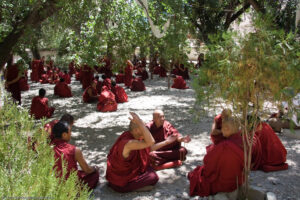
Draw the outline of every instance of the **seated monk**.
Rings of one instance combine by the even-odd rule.
[[[102,87],[105,86],[109,89],[107,90],[111,90],[111,79],[106,76],[107,75],[102,75],[102,81],[103,79],[102,86]]]
[[[137,76],[141,76],[141,77],[143,81],[149,78],[148,73],[145,68],[146,67],[140,67],[136,70],[138,71],[135,73]]]
[[[186,86],[186,83],[184,79],[180,76],[172,75],[173,81],[173,86],[172,84],[171,88],[182,89],[187,89],[190,87]]]
[[[117,103],[115,99],[115,95],[105,86],[103,86],[102,89],[102,91],[98,99],[97,110],[101,112],[112,112],[117,110]]]
[[[116,75],[116,80],[115,78],[116,82],[117,83],[124,83],[124,77],[125,77],[123,73],[120,73]]]
[[[222,132],[225,139],[217,144],[212,144],[206,147],[207,152],[203,160],[203,165],[197,167],[192,171],[188,173],[188,178],[190,182],[190,196],[194,196],[197,195],[202,197],[205,196],[214,195],[220,192],[231,192],[237,189],[238,186],[242,185],[243,181],[244,158],[242,138],[239,132],[238,126],[236,122],[231,118],[230,118],[223,121],[222,126]]]
[[[272,128],[275,132],[279,132],[279,134],[282,130],[283,129],[300,129],[300,126],[297,126],[297,118],[297,114],[296,114],[294,119],[296,119],[296,120],[291,120],[287,115],[288,109],[287,107],[284,109],[280,108],[278,112],[279,113],[273,113],[269,118],[267,121],[268,123]]]
[[[111,91],[114,93],[116,100],[117,103],[121,103],[128,102],[128,97],[125,91],[122,87],[117,85],[116,82],[113,81],[112,83],[112,87]]]
[[[230,109],[224,109],[221,114],[217,115],[214,119],[213,125],[212,126],[212,130],[210,134],[211,135],[211,139],[214,144],[216,144],[226,138],[224,138],[221,130],[222,126],[222,120],[231,117],[232,113]]]
[[[106,178],[108,181],[108,185],[113,189],[118,192],[145,191],[152,189],[159,179],[157,175],[154,170],[150,167],[149,162],[149,157],[148,155],[151,149],[154,150],[163,147],[159,145],[166,145],[173,142],[176,138],[174,137],[170,137],[166,140],[164,144],[156,145],[154,140],[150,132],[145,126],[143,121],[134,113],[130,113],[132,117],[129,127],[129,131],[124,132],[117,140],[112,147],[107,157],[107,165]]]
[[[146,89],[144,84],[141,78],[138,77],[136,78],[133,77],[133,80],[131,86],[131,91],[145,91]]]
[[[74,117],[72,115],[68,114],[64,114],[60,119],[61,120],[57,120],[57,119],[51,121],[44,125],[44,130],[48,133],[50,141],[51,142],[53,141],[54,137],[53,131],[52,131],[55,124],[59,122],[59,121],[63,121],[67,122],[70,125],[71,129],[74,123]]]
[[[252,153],[251,166],[251,170],[261,170],[265,172],[284,170],[288,169],[288,164],[284,162],[286,162],[286,158],[287,152],[284,146],[272,128],[268,124],[264,122],[260,122],[260,118],[257,118],[255,124],[257,124],[253,138]],[[253,124],[251,124],[255,118],[252,116],[248,115],[248,122],[250,125],[250,130],[253,131]]]
[[[77,174],[79,182],[87,185],[89,189],[93,189],[97,186],[99,179],[99,167],[93,167],[89,166],[83,156],[81,150],[73,145],[69,144],[71,137],[71,126],[65,121],[60,121],[55,124],[52,131],[54,136],[52,143],[54,145],[53,149],[55,153],[54,156],[56,160],[54,168],[56,171],[56,177],[63,177],[62,158],[66,163],[67,172],[63,178],[68,179],[69,175],[73,171]],[[79,164],[82,170],[78,170],[77,163]]]
[[[69,74],[68,75],[67,71],[63,71],[65,72],[62,74],[62,77],[65,81],[65,83],[70,84],[71,82],[71,78]]]
[[[190,136],[182,137],[181,135],[169,122],[165,120],[164,114],[162,110],[155,110],[153,113],[153,121],[149,122],[146,126],[150,131],[154,139],[156,144],[164,143],[169,136],[173,136],[177,138],[177,140],[170,144],[150,153],[150,159],[152,167],[157,170],[163,169],[180,166],[182,163],[182,161],[186,159],[187,150],[181,146],[181,141],[186,143],[190,142]]]
[[[88,103],[96,102],[98,99],[96,85],[97,87],[97,81],[94,80],[90,86],[86,88],[83,94],[83,102]]]
[[[167,77],[167,74],[165,69],[162,65],[160,68],[159,75],[159,77]]]
[[[48,98],[45,97],[46,92],[45,89],[41,88],[39,91],[39,96],[35,96],[32,100],[31,108],[29,113],[35,117],[35,119],[40,119],[44,117],[50,118],[52,115],[55,109],[54,107],[49,107],[48,104]]]
[[[23,76],[19,81],[19,86],[21,91],[28,91],[30,87],[28,83],[28,79],[27,78]]]
[[[49,83],[52,84],[57,84],[55,83],[59,82],[60,79],[59,76],[56,71],[53,71],[52,75],[50,76]]]
[[[46,84],[49,83],[48,76],[47,74],[42,74],[41,77],[42,78],[38,81],[42,84]]]
[[[68,85],[64,80],[62,77],[60,80],[61,81],[57,83],[54,88],[54,95],[56,95],[60,97],[72,97],[72,94],[71,89]]]

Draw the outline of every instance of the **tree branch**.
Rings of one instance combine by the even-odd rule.
[[[234,14],[228,19],[228,20],[227,22],[227,18],[225,23],[224,26],[225,30],[227,30],[232,22],[234,21],[242,14],[251,6],[249,5],[251,4],[247,3],[242,7],[244,8],[242,8]]]

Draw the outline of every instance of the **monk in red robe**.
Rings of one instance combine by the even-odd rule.
[[[115,99],[115,95],[105,86],[103,86],[102,89],[101,93],[98,99],[97,110],[101,112],[112,112],[117,110],[117,103]]]
[[[19,81],[19,86],[21,91],[28,91],[30,87],[28,83],[28,81],[26,77],[22,76],[20,80]]]
[[[97,90],[96,85],[97,87],[97,81],[94,80],[92,83],[92,85],[91,85],[87,88],[85,90],[83,94],[83,102],[88,103],[96,102],[98,99]]]
[[[71,97],[73,96],[71,90],[71,89],[68,85],[64,80],[62,77],[60,80],[61,81],[57,83],[54,88],[54,95],[56,95],[60,97]]]
[[[125,73],[124,82],[126,87],[131,87],[133,76],[132,77],[133,69],[133,65],[130,60],[127,60],[127,65],[125,69]]]
[[[180,76],[173,75],[172,77],[173,79],[173,86],[172,84],[171,88],[182,89],[187,89],[190,87],[186,86],[186,83],[184,79]]]
[[[148,73],[145,68],[146,67],[139,67],[137,70],[136,76],[137,74],[137,76],[141,76],[141,77],[143,81],[149,78]]]
[[[286,162],[286,158],[287,152],[285,148],[279,138],[274,131],[268,124],[264,122],[260,122],[260,118],[257,118],[256,121],[257,124],[253,138],[252,152],[251,167],[252,170],[261,170],[265,172],[284,170],[288,169],[288,164],[284,162]],[[251,122],[254,117],[248,115],[248,120],[251,124]]]
[[[69,64],[69,74],[72,78],[73,73],[74,75],[76,71],[75,68],[75,62],[73,59]]]
[[[22,76],[22,72],[19,69],[18,65],[16,64],[12,64],[12,65],[9,63],[6,70],[5,75],[5,81],[6,79],[5,85],[7,89],[12,95],[12,97],[14,101],[18,101],[18,104],[21,105],[21,91],[19,82]]]
[[[203,165],[196,167],[193,171],[189,172],[188,177],[190,184],[190,196],[205,196],[214,195],[220,192],[231,192],[237,189],[237,187],[243,184],[244,155],[242,148],[242,138],[239,131],[237,123],[230,119],[223,120],[222,131],[223,135],[225,139],[217,144],[212,144],[206,147],[207,154],[205,156],[203,160]]]
[[[149,162],[149,155],[150,150],[155,150],[176,140],[176,137],[169,137],[164,144],[156,145],[154,140],[150,132],[145,126],[143,121],[134,113],[130,113],[132,117],[129,127],[129,131],[124,132],[117,140],[110,150],[107,159],[107,165],[106,178],[108,181],[111,188],[118,192],[145,191],[152,189],[159,179],[157,175],[154,170],[150,167]]]
[[[181,146],[181,141],[186,143],[190,142],[190,136],[182,137],[181,135],[169,122],[165,120],[164,114],[162,110],[155,110],[153,113],[153,121],[149,122],[146,126],[150,131],[154,139],[156,144],[164,143],[169,136],[173,136],[177,138],[177,140],[170,144],[150,153],[150,158],[152,167],[157,170],[163,169],[180,166],[182,163],[182,161],[186,159],[187,150]]]
[[[117,83],[124,83],[124,78],[125,80],[124,76],[125,77],[123,73],[120,73],[116,75],[116,80],[115,78],[116,82]]]
[[[120,86],[116,84],[117,83],[113,81],[112,83],[112,87],[111,91],[114,93],[116,100],[117,103],[121,103],[128,102],[128,97],[124,89]]]
[[[49,83],[49,76],[47,74],[44,74],[40,77],[42,78],[38,81],[42,84],[46,84]]]
[[[132,82],[131,89],[131,91],[145,91],[146,89],[142,79],[138,77],[136,78],[134,78]]]
[[[34,82],[38,82],[39,80],[38,72],[38,68],[40,61],[41,60],[33,60],[31,64],[31,69],[32,71],[30,77],[31,77],[31,81]]]
[[[102,81],[103,79],[102,86],[102,87],[105,86],[109,89],[107,90],[111,90],[111,79],[106,76],[107,75],[102,75]]]
[[[57,84],[55,83],[59,82],[60,79],[58,73],[57,75],[57,71],[54,70],[52,74],[49,78],[49,83],[52,84]]]
[[[70,84],[71,82],[71,78],[69,74],[68,75],[67,71],[64,71],[64,72],[61,78],[63,78],[65,81],[65,83]]]
[[[57,120],[57,119],[51,121],[44,125],[44,130],[48,133],[50,141],[51,142],[52,142],[54,138],[55,138],[52,130],[53,130],[54,125],[60,121],[65,121],[72,127],[74,123],[74,117],[72,115],[68,114],[64,114],[60,119],[61,120]]]
[[[35,119],[40,119],[44,117],[49,118],[51,117],[55,109],[54,107],[49,107],[48,104],[48,98],[45,97],[46,92],[45,89],[41,88],[39,91],[39,96],[34,97],[32,100],[31,108],[29,113],[35,117]]]
[[[68,179],[71,172],[77,173],[78,179],[80,183],[85,184],[90,188],[88,189],[93,189],[97,186],[99,179],[99,167],[93,167],[89,166],[84,158],[82,153],[80,149],[73,145],[69,144],[71,137],[71,127],[66,121],[60,121],[54,125],[53,130],[54,140],[53,138],[52,144],[54,145],[53,149],[55,154],[54,155],[56,161],[54,168],[56,172],[57,177],[62,177],[63,175],[62,158],[66,163],[67,172],[63,178]],[[77,163],[79,164],[82,170],[78,170]]]
[[[85,89],[90,86],[94,78],[94,74],[93,69],[86,64],[85,64],[81,72],[81,78],[82,88]]]

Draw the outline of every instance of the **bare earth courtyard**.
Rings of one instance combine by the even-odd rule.
[[[195,93],[193,89],[182,90],[172,89],[168,90],[167,85],[167,79],[154,77],[154,79],[145,81],[146,91],[142,92],[132,92],[126,89],[129,98],[129,102],[118,105],[118,111],[109,113],[101,113],[96,110],[96,103],[92,104],[86,104],[82,102],[82,91],[80,83],[72,78],[71,86],[73,97],[64,99],[53,96],[54,85],[34,83],[30,82],[30,90],[22,93],[22,106],[26,108],[30,108],[32,98],[38,94],[38,90],[43,87],[47,91],[46,95],[49,99],[50,103],[56,108],[52,119],[59,119],[63,113],[71,113],[75,118],[75,123],[72,129],[72,138],[71,142],[81,149],[89,164],[100,166],[100,183],[94,192],[95,199],[144,199],[213,199],[213,197],[202,198],[189,196],[189,182],[187,178],[187,173],[192,170],[198,165],[202,165],[202,160],[206,152],[205,147],[211,143],[209,135],[214,116],[220,112],[219,110],[209,113],[209,116],[202,116],[197,122],[190,111],[194,108],[195,97]],[[188,154],[187,159],[181,167],[174,169],[170,169],[158,171],[159,181],[154,189],[150,192],[136,192],[124,194],[116,193],[107,186],[105,177],[106,167],[106,156],[118,136],[128,129],[129,119],[129,111],[136,112],[146,123],[152,119],[152,113],[155,108],[161,108],[165,112],[166,120],[170,121],[179,131],[182,135],[190,134],[192,141],[184,146],[188,149]],[[289,165],[289,169],[285,171],[266,173],[259,171],[255,171],[251,172],[251,185],[258,187],[265,191],[269,191],[275,193],[278,200],[300,200],[300,140],[287,137],[284,134],[279,136],[288,152],[287,161]],[[187,81],[187,82],[191,89],[191,82]]]

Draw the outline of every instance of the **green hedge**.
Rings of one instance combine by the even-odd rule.
[[[40,122],[36,123],[29,115],[27,110],[21,108],[6,100],[3,107],[0,110],[0,199],[64,199],[87,199],[92,198],[86,187],[81,188],[77,182],[77,178],[75,173],[72,174],[67,181],[63,181],[55,177],[55,173],[53,169],[54,163],[54,153],[47,140],[47,133],[42,129],[44,122]],[[28,135],[37,143],[35,152],[32,150],[31,146],[28,142]]]

